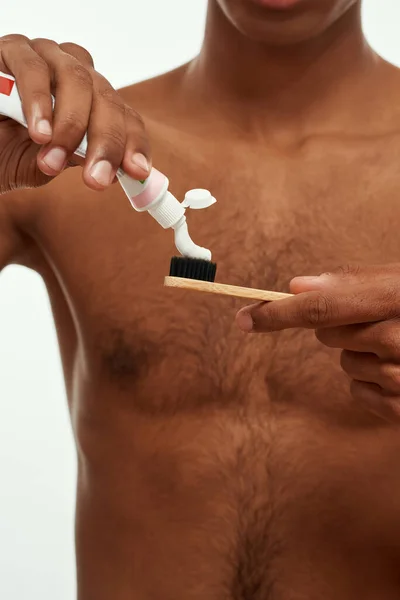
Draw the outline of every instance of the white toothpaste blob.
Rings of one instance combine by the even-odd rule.
[[[210,261],[212,256],[210,250],[195,244],[189,234],[185,213],[187,208],[200,209],[209,207],[216,202],[209,191],[201,189],[192,190],[186,193],[184,201],[180,203],[168,190],[169,182],[166,176],[153,168],[149,178],[142,182],[135,181],[126,175],[118,176],[120,183],[128,197],[134,209],[140,212],[147,211],[164,229],[171,228],[175,230],[175,245],[180,254],[188,258],[194,258]]]
[[[182,256],[190,258],[200,259],[208,261],[211,261],[212,257],[211,251],[205,248],[199,246],[194,243],[189,235],[186,217],[184,217],[174,226],[175,238],[175,245]]]

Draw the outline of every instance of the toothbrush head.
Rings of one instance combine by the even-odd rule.
[[[216,264],[206,260],[181,257],[173,257],[171,260],[169,276],[176,277],[213,282],[215,281],[216,271],[217,266]]]

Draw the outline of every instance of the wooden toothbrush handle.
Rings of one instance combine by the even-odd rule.
[[[211,293],[249,299],[259,301],[274,301],[284,299],[292,296],[292,294],[261,290],[217,283],[167,276],[164,280],[164,285],[167,287],[172,287],[201,292]]]

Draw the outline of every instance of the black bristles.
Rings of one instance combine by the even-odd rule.
[[[214,282],[215,280],[217,264],[205,260],[180,257],[174,257],[171,259],[170,270],[170,276]]]

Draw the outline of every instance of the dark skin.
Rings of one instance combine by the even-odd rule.
[[[243,331],[260,332],[271,332],[300,327],[314,329],[318,340],[327,347],[341,349],[341,366],[351,380],[350,391],[354,399],[361,402],[370,410],[389,423],[398,424],[400,417],[400,338],[399,263],[384,266],[342,268],[332,273],[325,273],[316,277],[299,277],[292,280],[290,287],[296,295],[291,299],[269,305],[263,304],[241,309],[236,320]],[[375,284],[378,275],[379,287]]]
[[[59,337],[79,464],[76,527],[79,600],[223,600],[397,600],[400,595],[400,441],[397,404],[397,265],[400,248],[397,224],[400,72],[377,57],[362,39],[358,2],[305,0],[279,13],[244,0],[210,1],[205,44],[198,59],[172,73],[117,92],[94,70],[88,52],[76,46],[14,37],[0,40],[1,68],[16,74],[30,126],[29,132],[5,120],[0,125],[0,255],[2,265],[22,263],[41,274],[48,288]],[[119,186],[110,184],[120,164],[132,177],[145,177],[152,162],[168,175],[177,198],[196,185],[210,189],[219,201],[214,207],[187,215],[195,241],[212,249],[221,282],[285,291],[294,275],[333,272],[338,264],[360,265],[314,281],[295,280],[291,285],[295,298],[242,310],[233,324],[239,301],[163,289],[162,283],[174,250],[171,232],[165,232],[148,216],[134,213]],[[89,126],[90,144],[84,167],[68,168],[74,149]],[[48,91],[52,83],[60,103],[49,133],[37,131],[35,122],[50,118]],[[249,323],[269,335],[242,335]],[[52,163],[45,154],[56,147]]]

